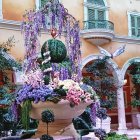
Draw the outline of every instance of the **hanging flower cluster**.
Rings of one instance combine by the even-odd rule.
[[[72,66],[72,73],[76,74],[76,80],[79,82],[81,79],[81,72],[80,67],[79,65],[81,61],[80,43],[79,30],[80,32],[78,21],[71,15],[68,12],[61,3],[60,4],[58,0],[53,0],[50,2],[46,3],[46,5],[41,9],[37,11],[31,10],[26,12],[24,16],[24,21],[21,26],[21,29],[23,33],[24,31],[24,36],[26,52],[26,58],[28,62],[25,69],[27,71],[29,71],[37,66],[35,65],[36,61],[37,55],[37,50],[40,45],[38,38],[38,37],[41,33],[41,29],[43,28],[46,32],[55,29],[57,33],[54,37],[61,36],[63,32],[65,37],[67,47],[68,49],[68,53]]]
[[[43,84],[43,74],[41,70],[39,69],[38,69],[34,71],[30,71],[29,73],[23,75],[22,78],[23,82],[27,84],[32,86],[33,88],[38,87]]]

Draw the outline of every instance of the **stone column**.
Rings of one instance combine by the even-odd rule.
[[[117,97],[118,111],[118,124],[119,122],[118,132],[121,134],[125,134],[127,129],[126,124],[125,110],[124,97],[123,90],[123,86],[122,85],[119,89],[118,87],[117,93]]]
[[[39,10],[40,6],[40,0],[35,0],[36,4],[36,10]]]
[[[2,6],[2,0],[0,0],[0,20],[3,19]]]

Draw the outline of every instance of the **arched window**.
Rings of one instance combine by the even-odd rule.
[[[88,20],[105,20],[106,19],[105,14],[106,10],[105,7],[104,9],[105,5],[103,0],[87,0],[87,3],[90,3],[94,5],[94,7],[88,7]]]
[[[103,21],[108,20],[108,8],[106,3],[105,0],[84,0],[85,4],[84,2],[85,9],[84,7],[84,18],[85,16],[84,20],[86,21],[86,27],[88,22],[88,28],[96,28],[96,26],[101,26],[99,25],[103,26],[100,24],[102,20]]]

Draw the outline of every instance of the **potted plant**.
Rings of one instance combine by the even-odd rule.
[[[23,87],[18,91],[16,100],[17,104],[21,104],[23,109],[26,108],[28,115],[33,118],[39,120],[39,124],[38,129],[43,128],[44,124],[41,119],[41,114],[44,109],[49,108],[54,112],[55,118],[55,122],[50,124],[50,134],[56,134],[57,131],[59,135],[66,133],[67,130],[67,135],[73,135],[73,132],[70,132],[70,129],[66,129],[65,130],[66,126],[70,124],[73,118],[78,116],[83,113],[86,107],[95,101],[95,97],[96,95],[94,91],[90,92],[86,91],[80,87],[81,83],[81,72],[80,67],[81,57],[80,46],[79,27],[78,23],[75,18],[71,15],[67,11],[62,4],[60,4],[58,0],[51,0],[41,9],[37,11],[31,10],[24,15],[25,19],[22,23],[21,28],[24,34],[25,40],[26,60],[24,61],[23,68],[24,73],[23,78]],[[52,39],[45,42],[41,49],[41,57],[37,55],[38,45],[40,44],[38,37],[41,33],[42,28],[46,31],[51,31]],[[64,35],[66,47],[63,42],[55,38],[62,36],[60,35]],[[48,19],[49,17],[50,24],[48,28],[47,25]],[[29,125],[25,120],[24,123],[27,123],[25,126]],[[51,30],[46,30],[46,29],[51,27]],[[61,125],[53,125],[56,123]],[[29,102],[26,105],[25,102]]]
[[[53,140],[53,137],[52,137],[48,135],[48,123],[54,122],[54,115],[52,111],[48,109],[46,111],[45,109],[42,113],[42,121],[46,123],[47,127],[47,134],[42,135],[41,140]]]

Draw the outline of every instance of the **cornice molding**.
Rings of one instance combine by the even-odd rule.
[[[0,29],[4,29],[13,30],[20,30],[21,21],[8,20],[2,19],[4,20],[0,20]]]
[[[140,38],[136,38],[128,36],[124,36],[116,35],[116,33],[112,41],[115,42],[127,42],[129,44],[140,44]]]
[[[0,20],[0,29],[15,30],[20,31],[20,29],[21,21],[6,20],[4,19],[2,20]],[[111,40],[115,42],[115,41],[118,42],[126,42],[132,44],[140,44],[140,38],[135,38],[127,36],[123,36],[117,35],[115,34],[113,39]],[[81,32],[86,32],[82,30],[81,30]],[[82,38],[82,33],[81,36]]]
[[[108,6],[104,6],[98,5],[92,3],[84,2],[83,5],[87,7],[91,8],[104,9],[108,10],[110,8]]]

